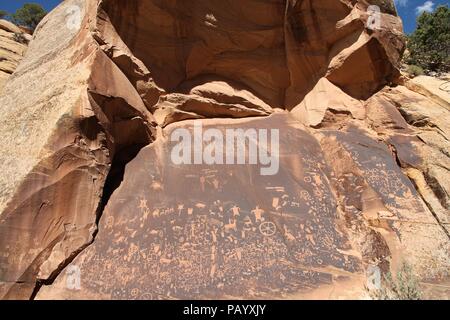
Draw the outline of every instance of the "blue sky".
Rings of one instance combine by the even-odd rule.
[[[410,33],[415,30],[416,24],[416,18],[419,12],[433,10],[438,6],[441,5],[448,5],[450,1],[444,0],[395,0],[399,13],[403,20],[404,28],[406,33]]]
[[[432,10],[437,6],[443,4],[449,4],[449,0],[395,0],[399,13],[403,20],[405,32],[409,33],[415,30],[417,13],[424,10]],[[25,3],[29,2],[33,2],[41,4],[46,10],[50,10],[60,3],[60,0],[0,0],[0,9],[5,10],[9,12],[15,12],[16,9],[20,7]]]
[[[36,3],[40,4],[48,11],[52,9],[56,6],[62,1],[60,0],[0,0],[0,9],[3,10],[7,11],[11,13],[15,12],[18,8],[22,7],[24,3]]]

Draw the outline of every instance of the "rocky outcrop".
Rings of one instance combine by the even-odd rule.
[[[55,277],[59,269],[91,242],[96,231],[96,221],[109,194],[113,190],[116,179],[120,180],[121,164],[152,139],[152,118],[136,90],[126,77],[104,52],[92,36],[87,22],[96,14],[96,3],[79,0],[65,2],[42,21],[30,46],[26,56],[5,87],[7,94],[0,99],[0,106],[3,116],[0,122],[0,127],[8,142],[2,143],[1,170],[3,174],[1,188],[0,242],[3,248],[0,260],[1,277],[0,294],[7,298],[29,298],[37,284]],[[80,9],[84,27],[80,29],[66,27],[67,17],[66,10],[72,5]],[[115,80],[109,84],[105,79]]]
[[[107,33],[105,42],[110,44],[124,41],[128,49],[150,70],[152,98],[146,103],[149,108],[166,108],[164,101],[158,104],[155,96],[176,92],[187,93],[200,84],[204,86],[216,81],[227,82],[229,86],[243,87],[273,108],[291,109],[298,105],[321,78],[325,77],[346,92],[357,98],[366,98],[393,79],[398,73],[396,66],[404,46],[400,19],[387,10],[380,13],[380,27],[373,30],[367,29],[369,14],[367,10],[369,3],[361,1],[355,4],[350,1],[281,1],[265,2],[248,0],[245,4],[234,2],[228,5],[220,1],[198,1],[194,4],[181,2],[163,3],[156,1],[133,1],[129,2],[103,1],[100,7],[106,26],[101,23],[100,31],[112,24],[118,34]],[[188,118],[181,103],[180,108],[174,107],[173,113]],[[147,16],[152,16],[152,21],[148,21]]]
[[[100,221],[100,230],[95,242],[75,259],[52,286],[43,287],[36,298],[42,299],[82,299],[86,297],[97,299],[192,299],[234,297],[258,298],[307,297],[311,291],[327,288],[337,296],[353,297],[347,286],[354,286],[354,296],[364,296],[365,273],[368,266],[375,265],[385,271],[397,267],[405,257],[417,266],[421,275],[443,276],[448,266],[448,239],[408,179],[398,166],[388,147],[357,128],[346,131],[329,130],[312,133],[287,113],[279,113],[263,119],[232,122],[228,120],[204,120],[204,130],[211,128],[222,130],[237,128],[251,129],[280,128],[280,172],[274,176],[260,176],[259,166],[237,165],[224,166],[216,165],[178,166],[171,162],[169,141],[161,139],[145,149],[127,166],[123,182],[111,198]],[[194,123],[190,121],[168,126],[165,132],[169,138],[175,129],[184,128],[193,131]],[[78,270],[82,283],[80,290],[66,287],[73,277],[74,270]]]
[[[298,298],[320,296],[352,298],[367,296],[365,288],[371,272],[393,272],[406,260],[423,282],[444,281],[449,277],[448,183],[447,108],[437,101],[429,108],[429,98],[399,84],[398,64],[404,47],[401,22],[391,1],[288,1],[170,1],[66,0],[40,23],[24,59],[5,87],[7,94],[0,98],[0,132],[4,138],[0,144],[0,255],[0,297],[5,299],[218,298]],[[230,129],[269,131],[275,128],[280,134],[278,174],[264,177],[256,165],[173,164],[171,134],[177,129],[190,136],[200,124],[220,138]],[[262,140],[257,140],[257,150],[267,150]],[[201,149],[211,151],[211,144],[203,140]],[[81,24],[67,23],[80,16]],[[379,5],[379,14],[368,6]]]
[[[415,184],[428,206],[449,236],[450,228],[450,217],[449,213],[450,207],[449,197],[450,193],[450,161],[449,157],[450,143],[449,117],[450,113],[450,94],[446,92],[438,93],[441,97],[440,101],[433,94],[425,96],[401,86],[390,90],[385,90],[379,94],[388,104],[395,105],[409,125],[410,132],[392,135],[387,141],[395,148],[400,165],[404,168],[406,173]],[[428,90],[433,90],[435,81],[443,85],[445,81],[434,80]],[[414,87],[415,80],[408,82],[408,87]],[[422,161],[415,158],[417,154]],[[435,103],[436,99],[441,104]]]
[[[4,20],[0,20],[0,95],[7,80],[17,67],[18,64],[22,59],[27,47],[28,42],[31,40],[31,35],[25,32],[20,28],[8,21]]]

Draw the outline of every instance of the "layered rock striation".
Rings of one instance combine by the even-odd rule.
[[[17,66],[22,59],[26,50],[28,42],[32,39],[31,35],[7,20],[0,20],[0,95],[7,80],[17,67]]]

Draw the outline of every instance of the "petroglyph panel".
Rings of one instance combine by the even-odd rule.
[[[156,143],[143,150],[128,166],[123,183],[112,197],[100,222],[99,234],[94,244],[85,250],[72,264],[80,268],[80,291],[65,287],[67,275],[64,271],[51,288],[61,290],[60,296],[70,298],[87,297],[122,299],[136,298],[143,299],[177,298],[276,297],[332,283],[334,270],[351,273],[359,272],[361,268],[359,259],[341,252],[352,251],[345,235],[337,229],[336,201],[332,193],[325,173],[327,169],[319,145],[315,139],[286,114],[278,114],[264,120],[243,120],[231,125],[214,120],[203,121],[204,128],[213,127],[222,131],[228,128],[278,128],[280,132],[280,170],[276,176],[262,176],[257,165],[173,165],[170,158],[170,144],[168,140]],[[181,126],[192,131],[193,121],[167,127],[165,134],[169,137],[171,130]],[[45,286],[38,297],[45,298],[46,290]]]
[[[409,162],[420,163],[421,157],[414,152],[413,143],[390,149],[390,144],[375,140],[356,127],[350,127],[347,132],[330,131],[326,130],[321,132],[324,137],[321,142],[329,166],[333,168],[333,174],[330,181],[338,196],[340,207],[344,213],[346,224],[350,229],[347,235],[354,243],[358,243],[364,265],[374,263],[385,271],[395,270],[404,262],[415,265],[417,274],[426,277],[440,276],[444,277],[448,276],[450,248],[447,235],[420,197],[411,182],[396,162],[407,158]],[[395,136],[392,140],[397,145],[406,142],[411,143],[411,139]]]
[[[369,187],[373,189],[384,205],[391,209],[401,217],[400,209],[405,209],[425,215],[423,204],[420,200],[414,187],[407,177],[403,173],[395,161],[395,156],[391,150],[383,143],[374,140],[360,131],[354,129],[349,132],[328,132],[328,135],[336,138],[339,143],[349,154],[353,161],[361,171],[362,176]]]

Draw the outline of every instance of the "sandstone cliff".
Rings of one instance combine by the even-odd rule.
[[[41,22],[24,58],[4,89],[8,93],[1,97],[0,146],[0,298],[139,299],[180,298],[301,298],[306,297],[357,298],[367,296],[365,289],[371,270],[394,271],[404,262],[411,264],[430,296],[450,295],[434,283],[448,281],[450,267],[449,210],[449,97],[430,94],[425,84],[403,80],[397,68],[404,48],[401,20],[397,16],[392,1],[308,0],[244,1],[66,0]],[[242,165],[227,167],[217,165],[175,166],[170,160],[170,134],[179,127],[192,132],[195,120],[223,132],[228,128],[280,129],[280,170],[278,176],[262,177],[256,168]],[[369,5],[380,6],[379,25],[372,29]],[[81,24],[73,24],[74,14],[81,17]]]
[[[26,50],[27,45],[31,38],[31,36],[20,28],[5,20],[0,20],[0,94],[1,94],[3,87],[7,80],[14,71],[21,60]]]

